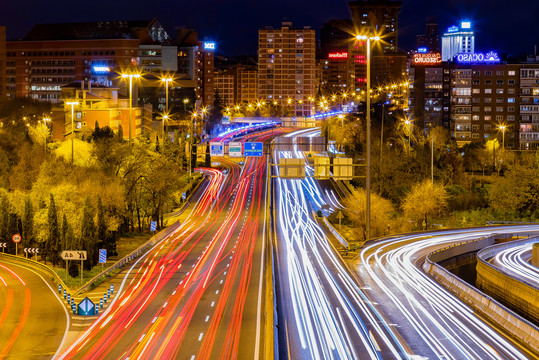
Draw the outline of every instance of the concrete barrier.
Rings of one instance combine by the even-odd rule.
[[[532,323],[504,306],[491,297],[483,293],[465,282],[435,262],[447,259],[451,257],[469,252],[483,244],[494,243],[496,238],[505,237],[512,237],[512,234],[504,234],[502,235],[496,235],[449,246],[432,252],[427,255],[423,265],[423,270],[454,294],[481,314],[493,322],[497,323],[517,339],[528,346],[532,349],[539,349],[539,328]]]
[[[520,246],[536,242],[538,238],[531,238],[487,247],[478,252],[477,257],[477,280],[476,284],[479,289],[498,299],[503,303],[508,304],[514,309],[535,323],[539,323],[539,287],[536,282],[530,282],[517,277],[513,274],[507,273],[501,268],[489,262],[489,259],[493,258],[501,251]]]
[[[532,265],[539,268],[539,242],[535,243],[534,244],[532,250]]]

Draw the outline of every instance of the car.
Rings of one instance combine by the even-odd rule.
[[[240,166],[243,166],[244,164],[243,160],[242,162],[241,160],[239,163]]]

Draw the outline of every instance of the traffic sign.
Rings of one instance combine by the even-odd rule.
[[[77,315],[89,316],[96,315],[96,308],[94,303],[87,297],[86,297],[78,304],[77,309]]]
[[[26,253],[37,254],[39,253],[39,248],[24,248],[24,252]]]
[[[231,117],[229,116],[223,116],[222,119],[222,125],[230,125],[231,119]]]
[[[244,156],[249,157],[262,157],[263,155],[263,143],[261,142],[248,142],[244,143]]]
[[[230,157],[241,157],[243,156],[242,147],[242,143],[240,142],[230,142],[229,145],[229,152],[228,152]]]
[[[7,243],[0,243],[0,248],[6,248],[7,247]]]
[[[221,142],[211,142],[210,145],[210,156],[224,156],[224,144]]]
[[[61,256],[63,260],[86,260],[87,258],[87,252],[85,251],[62,251]]]
[[[107,250],[105,249],[99,249],[99,263],[106,263],[107,259]]]
[[[156,231],[156,221],[151,221],[151,223],[150,230],[152,231]]]
[[[21,235],[17,234],[14,234],[12,237],[12,241],[17,244],[18,243],[20,243],[22,239]]]
[[[186,193],[184,193],[186,192],[182,193],[182,200],[185,200],[186,198]]]

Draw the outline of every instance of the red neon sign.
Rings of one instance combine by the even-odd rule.
[[[442,62],[440,53],[418,53],[413,55],[415,56],[413,58],[414,64],[423,65],[430,65],[439,64]]]
[[[348,53],[346,52],[337,52],[333,53],[329,53],[328,56],[329,59],[347,59],[348,57]]]

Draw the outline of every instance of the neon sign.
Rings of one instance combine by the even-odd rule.
[[[458,26],[452,26],[448,28],[447,32],[450,33],[454,32],[458,32],[459,30]]]
[[[491,51],[485,54],[481,53],[462,53],[458,54],[456,58],[458,62],[465,63],[489,62],[500,62],[500,58],[496,52]]]
[[[92,69],[94,73],[100,73],[105,74],[103,73],[108,73],[110,72],[110,68],[107,66],[100,65],[98,66],[96,65],[95,67],[94,65]]]
[[[428,50],[427,47],[419,47],[417,50],[418,53],[427,53]]]
[[[470,29],[471,27],[471,22],[469,21],[465,21],[461,22],[461,28],[464,29]]]
[[[426,54],[420,53],[416,53],[413,58],[414,64],[419,65],[430,65],[441,64],[441,61],[442,62],[440,53],[430,53]]]
[[[333,53],[329,53],[328,56],[329,59],[347,59],[348,57],[348,53],[346,52],[337,52]]]
[[[215,50],[215,43],[213,42],[204,42],[203,45],[204,49],[207,50]]]

